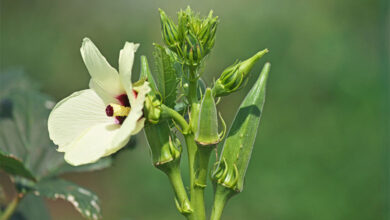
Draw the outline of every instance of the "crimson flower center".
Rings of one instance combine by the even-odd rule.
[[[110,117],[115,117],[115,120],[117,124],[122,124],[131,110],[131,106],[127,94],[122,94],[115,97],[119,102],[119,106],[118,104],[108,104],[105,110],[107,116]],[[135,97],[136,99],[138,94],[135,90],[134,90],[133,89],[133,93]]]

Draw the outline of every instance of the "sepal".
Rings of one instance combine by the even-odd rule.
[[[175,204],[177,209],[181,214],[186,215],[190,214],[194,211],[191,209],[190,202],[186,199],[182,201],[180,203],[177,198],[175,198]]]
[[[144,128],[147,139],[151,152],[152,162],[155,167],[164,171],[165,168],[171,164],[175,164],[175,162],[179,162],[182,150],[181,144],[179,140],[171,133],[169,125],[167,121],[164,121],[154,125],[145,126]]]

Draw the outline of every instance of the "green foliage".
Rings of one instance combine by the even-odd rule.
[[[40,179],[45,176],[50,175],[58,167],[62,166],[65,162],[62,155],[55,150],[55,146],[53,145],[48,137],[47,124],[47,119],[50,109],[47,107],[54,103],[46,96],[33,90],[14,90],[7,100],[8,100],[12,107],[11,118],[4,118],[0,120],[0,150],[7,154],[13,155],[14,157],[19,158],[30,171],[36,179]]]
[[[73,166],[67,163],[65,163],[56,170],[52,172],[56,175],[58,175],[71,172],[88,172],[101,170],[109,167],[112,165],[113,159],[110,157],[104,157],[106,158],[99,159],[97,162],[89,164],[78,166]]]
[[[2,101],[10,95],[15,91],[22,90],[37,89],[38,87],[37,83],[34,82],[29,79],[21,70],[17,69],[12,69],[14,70],[11,70],[6,73],[1,73],[0,76],[0,100]]]
[[[48,210],[45,204],[43,197],[37,196],[33,194],[27,194],[20,203],[15,213],[12,217],[11,220],[51,220],[51,218]]]
[[[174,61],[172,57],[167,54],[167,49],[162,46],[155,44],[155,49],[153,54],[154,56],[156,68],[156,84],[160,95],[164,104],[170,107],[175,107],[176,98],[177,80],[176,75],[176,71],[174,67]]]
[[[150,69],[146,56],[141,56],[141,67],[140,80],[144,79],[148,81],[151,89],[153,91],[150,93],[154,94],[158,94],[158,91],[156,83],[152,74],[150,70]]]
[[[63,180],[61,179],[55,178],[53,179],[47,179],[40,182],[36,184],[33,188],[35,194],[43,196],[52,199],[63,199],[69,202],[85,217],[89,219],[97,219],[101,217],[101,210],[98,198],[95,194],[88,190],[68,181]]]
[[[17,189],[20,193],[27,194],[34,192],[42,196],[50,198],[56,198],[56,194],[61,195],[69,195],[66,197],[59,196],[58,198],[66,199],[74,204],[78,203],[80,207],[76,207],[83,215],[89,218],[96,216],[100,216],[100,210],[97,205],[97,197],[92,193],[78,186],[60,179],[58,179],[58,175],[69,172],[80,172],[98,170],[111,166],[111,158],[106,158],[96,163],[77,167],[71,166],[64,161],[62,153],[57,152],[54,145],[49,138],[47,126],[47,120],[50,110],[54,104],[51,98],[35,90],[36,88],[20,73],[8,72],[10,73],[0,74],[2,86],[0,92],[1,113],[0,122],[0,168],[11,175],[13,178]],[[68,190],[70,194],[65,194]]]
[[[22,161],[20,159],[16,158],[11,155],[7,155],[3,154],[0,150],[0,168],[10,174],[19,176],[27,178],[33,180],[35,180],[34,176],[31,173],[24,165]]]
[[[241,104],[232,124],[224,143],[220,158],[214,171],[213,172],[213,178],[216,183],[221,185],[234,191],[241,192],[243,189],[245,174],[250,160],[254,142],[256,137],[265,100],[265,94],[266,84],[270,67],[270,63],[266,63],[258,79]]]

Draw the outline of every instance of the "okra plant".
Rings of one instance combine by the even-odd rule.
[[[210,219],[216,220],[220,219],[226,203],[230,198],[243,190],[244,180],[261,117],[265,99],[265,91],[270,65],[266,63],[249,92],[240,105],[230,128],[228,129],[217,107],[218,101],[247,86],[250,73],[254,64],[269,51],[265,48],[244,61],[238,61],[225,69],[216,80],[207,86],[202,79],[206,58],[214,48],[219,20],[211,11],[205,18],[195,13],[189,8],[178,12],[177,23],[168,17],[164,11],[160,10],[162,38],[165,45],[154,44],[154,68],[150,68],[146,56],[141,56],[140,72],[138,81],[131,82],[133,61],[139,44],[126,42],[119,54],[119,66],[118,70],[111,66],[90,39],[84,38],[81,48],[81,54],[90,76],[89,88],[72,94],[56,104],[48,116],[48,129],[50,138],[57,147],[57,151],[64,152],[64,160],[74,167],[91,165],[99,163],[125,146],[133,136],[143,130],[149,145],[153,166],[165,173],[170,181],[174,193],[177,210],[186,218],[192,220],[203,220],[207,217],[204,199],[204,191],[207,186],[207,178],[210,177],[214,186],[214,200]],[[182,178],[181,159],[184,148],[188,156],[189,185],[185,186]],[[81,211],[86,218],[100,217],[86,209]],[[213,151],[218,151],[217,162],[213,165],[209,163]],[[35,178],[27,171],[23,176],[33,182]],[[34,192],[43,193],[35,183],[31,183]],[[75,202],[74,198],[65,197],[72,201]]]

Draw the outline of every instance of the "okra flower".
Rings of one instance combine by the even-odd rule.
[[[130,139],[131,135],[138,133],[143,128],[145,120],[143,116],[143,112],[145,96],[151,90],[147,82],[132,84],[131,79],[131,75],[134,58],[134,54],[140,44],[126,42],[124,48],[120,51],[119,62],[119,72],[111,66],[89,38],[85,38],[80,49],[82,57],[91,77],[89,84],[90,89],[88,89],[76,92],[59,102],[53,109],[48,120],[48,126],[50,138],[58,147],[58,151],[65,153],[65,160],[72,165],[80,165],[94,162],[105,156],[111,155],[126,145]]]

